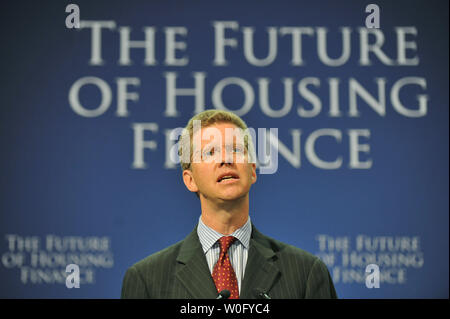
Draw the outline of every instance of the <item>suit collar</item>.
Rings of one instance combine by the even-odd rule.
[[[200,299],[213,299],[217,297],[217,290],[211,275],[196,231],[197,227],[195,227],[193,231],[186,237],[181,246],[177,259],[178,266],[177,264],[176,276],[189,292],[193,298]]]
[[[274,263],[277,257],[274,250],[272,249],[267,237],[263,235],[253,226],[248,258],[240,296],[241,299],[251,299],[256,298],[254,289],[258,288],[265,292],[270,294],[269,292],[274,283],[278,280],[281,274],[278,268]]]

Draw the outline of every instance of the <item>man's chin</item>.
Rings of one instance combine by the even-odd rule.
[[[238,201],[245,198],[248,194],[249,193],[235,192],[229,192],[227,193],[221,194],[221,195],[217,197],[224,202],[229,202]]]
[[[237,202],[237,203],[244,199],[248,196],[248,192],[246,192],[241,189],[227,189],[229,190],[224,190],[217,192],[214,194],[208,193],[210,194],[202,194],[202,197],[206,200],[218,203],[228,204],[232,204],[233,202]]]

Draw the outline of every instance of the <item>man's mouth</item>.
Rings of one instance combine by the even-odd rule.
[[[220,176],[219,177],[217,180],[218,183],[229,181],[231,181],[239,179],[238,175],[233,173],[229,173],[231,174],[224,174]]]

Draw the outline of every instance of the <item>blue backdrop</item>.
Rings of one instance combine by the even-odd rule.
[[[272,174],[260,174],[250,196],[250,215],[255,226],[264,234],[314,253],[326,261],[340,298],[448,298],[449,127],[448,1],[379,1],[379,28],[366,28],[366,18],[375,12],[366,12],[366,1],[77,1],[82,28],[69,28],[76,20],[64,1],[24,1],[1,5],[1,131],[0,298],[119,298],[123,274],[135,262],[184,238],[195,226],[200,214],[199,200],[183,186],[180,168],[170,161],[170,130],[183,126],[196,111],[221,107],[239,113],[251,128],[278,128],[279,152],[277,170]],[[80,265],[80,288],[66,288],[66,264]],[[380,266],[380,288],[367,288],[365,268],[369,263]]]

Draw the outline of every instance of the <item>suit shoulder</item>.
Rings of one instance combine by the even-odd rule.
[[[272,249],[276,255],[278,260],[277,263],[282,267],[292,267],[292,265],[296,265],[296,269],[300,271],[303,278],[311,278],[319,276],[319,277],[324,278],[329,277],[329,272],[327,267],[323,261],[320,258],[305,250],[269,237],[266,238],[270,244]]]
[[[297,247],[263,235],[257,232],[255,236],[259,244],[265,246],[259,248],[266,256],[270,256],[269,250],[271,251],[275,264],[283,275],[285,287],[292,287],[291,291],[297,291],[296,297],[305,298],[337,298],[333,283],[328,270],[324,262],[318,257],[309,252]],[[284,296],[286,288],[282,292],[278,291],[279,296]]]
[[[321,261],[320,258],[307,251],[292,245],[288,244],[267,236],[263,235],[266,241],[266,245],[270,245],[270,247],[276,254],[280,258],[292,258],[299,262],[301,262],[306,265],[310,265],[312,267],[313,264]]]
[[[133,268],[139,272],[144,271],[150,269],[154,267],[159,267],[175,261],[178,253],[183,241],[180,241],[170,246],[152,254],[137,262],[129,268]]]

